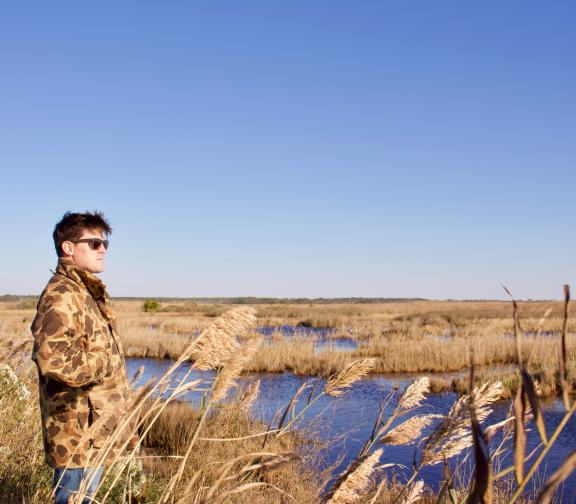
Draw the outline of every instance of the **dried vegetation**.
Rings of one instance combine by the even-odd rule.
[[[514,326],[510,302],[415,301],[368,304],[259,304],[257,328],[279,328],[266,338],[246,370],[253,372],[292,372],[305,376],[330,376],[343,370],[354,361],[367,358],[375,358],[371,373],[426,373],[432,375],[434,391],[451,389],[463,393],[468,386],[466,378],[458,377],[445,378],[441,374],[449,372],[456,373],[469,368],[469,348],[474,347],[477,384],[487,381],[500,381],[510,395],[516,388],[519,380],[514,370],[516,360],[516,346],[514,338]],[[115,302],[127,356],[177,359],[190,341],[213,322],[215,314],[221,314],[228,305],[170,304],[170,310],[153,313],[142,313],[141,302]],[[550,342],[557,341],[564,319],[562,302],[520,302],[517,308],[522,319],[523,341],[526,369],[534,376],[542,396],[554,397],[559,392],[558,369],[558,348]],[[565,380],[576,388],[576,322],[569,319],[565,330],[566,352]],[[341,337],[355,343],[356,349],[343,351],[337,347]],[[280,329],[284,326],[298,327],[302,331],[288,338]],[[313,328],[330,328],[320,348],[317,344],[320,338]]]
[[[513,300],[513,316],[506,321],[502,303],[451,304],[415,303],[343,307],[263,306],[258,322],[253,308],[239,306],[216,317],[182,315],[176,310],[144,315],[128,302],[118,305],[125,345],[130,355],[176,358],[172,367],[156,382],[140,388],[119,432],[137,418],[138,446],[126,457],[109,466],[97,497],[97,502],[218,503],[230,502],[377,503],[402,502],[517,502],[528,498],[524,492],[576,409],[572,393],[574,378],[574,326],[569,320],[569,291],[566,286],[564,303],[546,312],[544,304],[533,303],[520,305]],[[313,467],[314,445],[295,432],[306,411],[321,397],[342,395],[369,373],[388,371],[416,371],[462,369],[469,366],[472,354],[472,364],[465,394],[456,400],[447,416],[423,415],[417,412],[433,384],[427,377],[415,381],[399,396],[382,405],[371,435],[348,468],[326,486],[327,477]],[[43,465],[34,368],[27,364],[29,312],[16,306],[4,305],[0,319],[2,339],[0,380],[2,416],[0,423],[0,501],[37,504],[50,501],[50,471]],[[321,388],[317,379],[304,383],[276,418],[277,422],[267,427],[248,417],[246,411],[258,392],[256,385],[242,393],[243,408],[236,402],[223,402],[242,371],[255,369],[307,371],[311,374],[329,375]],[[266,343],[254,326],[297,322],[336,328],[331,337],[346,335],[359,343],[355,352],[317,352],[293,339],[291,367],[286,366],[289,350],[273,351],[288,343],[277,334]],[[505,377],[514,373],[515,395],[511,417],[494,425],[485,425],[494,403],[507,394],[497,375],[484,383],[479,369],[490,364],[509,364]],[[408,482],[397,484],[392,464],[379,464],[386,445],[414,445],[414,469]],[[458,485],[445,461],[469,450],[475,463],[470,485]],[[541,503],[551,502],[558,486],[571,474],[576,465],[573,453],[547,481],[541,494],[533,497]],[[553,430],[546,425],[538,392],[546,388],[548,395],[559,395],[565,414]],[[436,496],[425,487],[420,475],[425,467],[445,463],[445,480]],[[177,372],[186,361],[194,362],[190,369],[215,369],[215,377],[210,383],[189,379],[190,371],[176,381]],[[526,423],[533,416],[541,444],[531,453],[526,453]],[[196,389],[205,391],[201,406],[196,410],[178,400],[181,394]],[[514,454],[511,467],[500,468],[495,462],[508,445]],[[505,433],[495,448],[491,442],[499,430]],[[510,474],[515,481],[503,485]]]

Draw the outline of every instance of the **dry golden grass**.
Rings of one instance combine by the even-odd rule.
[[[259,326],[299,325],[335,328],[332,337],[346,336],[354,339],[359,347],[354,351],[341,351],[328,348],[316,352],[313,335],[287,338],[277,331],[261,348],[247,370],[254,372],[279,372],[290,371],[302,375],[330,376],[343,370],[354,360],[361,358],[376,358],[371,373],[440,373],[464,370],[468,367],[470,347],[474,349],[479,381],[502,381],[507,389],[513,390],[517,382],[513,367],[516,360],[511,305],[507,302],[418,301],[374,304],[258,305],[258,322]],[[118,319],[119,330],[127,357],[178,358],[194,338],[213,322],[215,316],[232,305],[212,305],[173,303],[167,307],[170,311],[144,314],[141,301],[122,301],[113,303]],[[559,339],[558,332],[562,326],[562,304],[558,302],[519,302],[522,329],[529,335],[524,338],[523,347],[528,370],[534,375],[543,396],[554,396],[558,389],[557,365]],[[15,340],[29,337],[29,326],[34,314],[34,309],[18,309],[18,303],[0,303],[0,338]],[[576,387],[576,321],[569,319],[567,329],[567,380]],[[452,389],[463,392],[465,383],[457,379],[453,382],[440,376],[432,380],[433,391]]]
[[[34,379],[35,369],[26,382],[33,394],[26,400],[16,402],[14,394],[2,407],[3,414],[0,423],[0,501],[4,504],[45,504],[50,501],[52,470],[45,465],[40,427],[38,401]],[[234,402],[217,409],[208,419],[187,466],[185,477],[186,482],[196,471],[202,471],[203,477],[192,490],[199,493],[203,486],[210,487],[216,480],[222,463],[244,454],[259,451],[262,437],[243,438],[265,430],[265,426],[251,419]],[[141,455],[147,477],[139,497],[133,497],[132,502],[156,502],[161,491],[178,467],[179,459],[173,457],[182,456],[189,444],[193,429],[199,412],[186,403],[174,402],[164,411],[146,437]],[[324,475],[314,469],[314,465],[304,466],[301,462],[293,461],[271,470],[256,471],[245,481],[261,481],[283,489],[296,498],[298,502],[315,502],[319,491],[324,483]],[[298,436],[289,434],[281,439],[277,448],[287,452],[297,452],[308,458],[313,458],[314,445]],[[269,487],[264,487],[257,491],[238,495],[234,502],[256,504],[278,503],[278,492]],[[231,481],[223,485],[223,490],[231,488],[237,482]],[[0,392],[6,400],[10,393],[0,386]],[[241,438],[237,441],[217,442],[221,439]],[[113,498],[107,502],[118,502]]]
[[[255,350],[254,344],[248,340],[238,349],[225,339],[246,331],[252,322],[250,310],[242,309],[222,316],[186,350],[203,357],[197,361],[220,369],[205,403],[197,413],[190,406],[153,398],[145,386],[136,396],[147,401],[135,400],[133,407],[121,421],[129,425],[132,415],[143,419],[139,429],[148,453],[131,452],[127,459],[119,459],[106,468],[106,476],[97,497],[100,502],[123,502],[130,487],[132,502],[165,502],[191,498],[216,502],[225,500],[227,495],[235,494],[234,503],[261,503],[290,501],[315,502],[322,485],[320,474],[312,465],[303,466],[302,455],[309,457],[314,444],[300,441],[297,434],[289,433],[277,442],[274,452],[263,453],[260,449],[264,426],[250,419],[237,403],[222,405],[214,403],[223,395]],[[51,470],[44,465],[37,392],[37,382],[35,369],[26,354],[11,359],[11,366],[3,362],[0,371],[0,404],[3,413],[0,424],[0,502],[9,504],[23,501],[32,504],[46,503],[51,500]],[[131,461],[144,460],[150,473],[145,483],[139,470],[134,485],[125,485],[134,466]],[[163,383],[169,383],[170,370],[154,387],[162,391]],[[106,442],[114,445],[116,434],[124,430],[122,424]],[[175,390],[187,390],[186,385],[179,385]],[[27,442],[27,450],[22,450],[22,442]],[[101,457],[107,456],[103,447]],[[133,493],[137,481],[138,492]]]
[[[203,495],[198,502],[225,502],[228,497],[234,495],[232,502],[245,503],[292,502],[317,503],[328,474],[318,472],[310,462],[316,455],[315,445],[292,431],[274,438],[273,452],[262,452],[261,434],[265,432],[265,426],[247,417],[236,402],[215,407],[208,416],[184,403],[173,401],[164,408],[154,423],[149,419],[140,426],[140,433],[147,431],[143,441],[145,449],[138,456],[144,463],[148,478],[140,487],[139,495],[132,495],[132,503],[161,502],[161,496],[179,470],[180,460],[194,446],[182,476],[182,483],[175,489],[183,496],[176,502],[185,502]],[[0,385],[1,408],[5,414],[0,422],[0,502],[39,504],[50,500],[50,471],[44,465],[38,420],[37,393],[23,393],[23,387],[34,390],[34,370],[19,365],[17,381],[3,381]],[[435,502],[435,497],[416,480],[411,487],[385,480],[377,487],[373,477],[382,451],[377,450],[360,458],[347,470],[328,498],[333,502],[359,502],[382,503],[397,502],[403,492],[402,502]],[[442,457],[456,452],[471,434],[466,421],[470,401],[465,396],[456,402],[448,416],[450,425],[439,424],[429,441],[435,445],[444,445]],[[399,426],[386,431],[380,441],[390,444],[413,442],[421,429],[419,417],[413,417]],[[487,416],[490,405],[501,393],[496,385],[484,385],[473,393],[476,416],[481,419]],[[398,413],[419,406],[428,384],[425,379],[410,385],[399,398]],[[118,491],[105,498],[106,485],[97,497],[109,503],[122,502],[127,493],[121,479]],[[493,503],[509,503],[513,488],[495,487]],[[143,406],[141,413],[143,417],[157,407],[156,401],[148,400]],[[467,490],[460,488],[453,492],[465,499]],[[203,418],[202,436],[194,437]],[[238,396],[240,401],[254,392],[241,392]],[[561,476],[570,469],[571,457]],[[26,450],[21,449],[22,440],[26,441]],[[555,475],[548,485],[555,485]]]
[[[189,490],[194,494],[201,494],[204,488],[210,488],[218,478],[223,464],[249,453],[260,452],[262,437],[254,437],[255,433],[266,431],[266,427],[242,413],[238,402],[232,402],[221,407],[210,414],[201,436],[197,441],[186,468],[183,481],[188,482],[196,472],[202,472],[202,477]],[[146,473],[154,474],[154,480],[149,489],[150,492],[167,483],[178,468],[179,459],[170,457],[184,456],[192,437],[194,427],[198,421],[199,413],[187,403],[175,402],[167,407],[144,439],[144,456],[163,456],[159,458],[144,458]],[[314,466],[306,466],[294,459],[291,463],[278,466],[274,471],[267,470],[257,471],[241,482],[263,482],[282,489],[294,497],[297,502],[315,502],[326,475],[315,470]],[[316,447],[296,434],[283,437],[274,451],[300,453],[303,458],[313,459]],[[245,495],[239,494],[234,502],[244,503],[267,504],[271,502],[283,502],[277,491],[270,487],[262,487],[256,492],[249,492]],[[218,491],[231,490],[239,481],[233,480],[224,483]]]
[[[38,388],[36,378],[36,371],[31,362],[26,366],[21,361],[16,374],[20,386],[8,386],[0,370],[0,502],[9,504],[14,503],[29,502],[38,504],[49,502],[52,471],[44,463],[44,454],[40,424],[40,413],[38,405]],[[28,397],[21,395],[19,387],[25,387],[31,393]]]

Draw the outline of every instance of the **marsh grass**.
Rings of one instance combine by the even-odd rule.
[[[516,354],[510,305],[504,302],[461,302],[419,301],[402,303],[306,305],[274,304],[258,306],[258,326],[289,326],[332,327],[329,337],[337,341],[338,337],[352,338],[359,345],[355,351],[342,351],[329,347],[317,350],[313,334],[286,337],[279,331],[265,341],[246,371],[255,372],[293,372],[299,375],[329,376],[342,370],[356,359],[376,358],[372,373],[442,373],[466,370],[469,366],[468,349],[474,347],[478,379],[501,381],[511,394],[517,384],[515,371]],[[215,319],[211,316],[231,305],[172,304],[170,310],[151,314],[141,312],[141,302],[124,301],[115,303],[127,357],[178,358],[186,346]],[[557,347],[550,342],[557,341],[563,322],[563,303],[551,302],[518,302],[525,337],[523,343],[527,370],[536,378],[543,396],[553,397],[558,392],[557,367]],[[568,383],[576,386],[576,323],[568,318],[565,332],[567,357],[566,378]],[[465,380],[446,381],[439,376],[434,385],[436,391],[451,389],[462,393],[466,387]],[[21,318],[24,311],[15,309],[1,311],[0,321],[10,312]]]
[[[186,348],[180,360],[155,384],[148,384],[137,391],[130,410],[102,450],[100,457],[106,457],[106,447],[114,444],[120,432],[139,418],[138,427],[142,449],[130,452],[128,456],[114,461],[106,469],[97,497],[97,502],[174,502],[190,498],[200,502],[210,496],[209,502],[217,502],[234,493],[234,502],[267,503],[277,501],[278,495],[285,495],[302,502],[312,502],[317,498],[319,473],[302,464],[298,451],[305,453],[310,450],[310,443],[301,443],[297,435],[289,434],[279,441],[275,450],[264,453],[258,449],[265,427],[248,417],[238,403],[245,395],[238,396],[238,400],[222,404],[218,402],[233,385],[240,369],[254,353],[256,346],[254,338],[243,340],[241,344],[233,343],[245,333],[255,320],[250,308],[242,308],[223,315]],[[22,394],[23,387],[32,386],[36,392],[35,369],[28,363],[20,362],[18,375],[6,364],[5,373],[0,376],[0,395],[3,413],[0,423],[0,503],[28,502],[36,504],[49,502],[51,498],[51,470],[44,465],[37,393]],[[199,410],[177,401],[178,395],[196,388],[197,381],[186,383],[173,381],[174,373],[192,352],[200,366],[216,368],[217,374]],[[153,477],[144,478],[139,468],[143,465]],[[169,391],[168,401],[159,397]],[[81,501],[83,488],[74,500]],[[27,442],[27,450],[22,450],[21,442]]]
[[[286,337],[279,331],[263,344],[247,370],[255,372],[279,372],[290,371],[300,375],[329,376],[342,370],[354,360],[371,357],[377,359],[371,373],[443,373],[468,369],[468,348],[474,347],[478,377],[489,380],[499,380],[512,394],[517,383],[513,370],[516,360],[516,354],[510,305],[504,302],[462,302],[419,301],[399,303],[307,305],[274,304],[258,306],[258,326],[290,326],[333,327],[330,338],[346,337],[354,339],[359,347],[353,351],[339,351],[328,347],[322,350],[315,348],[313,335]],[[119,332],[123,340],[126,356],[165,359],[177,359],[188,345],[229,305],[220,304],[180,303],[162,305],[158,313],[143,313],[140,301],[118,301],[113,303],[118,315]],[[562,328],[563,318],[563,303],[551,302],[518,302],[524,335],[523,345],[527,369],[538,383],[543,396],[554,397],[558,390],[558,350],[555,344]],[[19,309],[18,302],[0,303],[0,338],[20,338],[27,333],[34,311]],[[576,388],[576,323],[569,318],[565,329],[566,365],[566,382]],[[435,390],[465,390],[465,381],[446,382],[440,376],[434,384]]]
[[[278,306],[264,307],[258,323],[269,325],[291,322],[332,325],[341,334],[353,335],[361,345],[356,352],[317,352],[306,340],[274,338],[264,351],[260,337],[249,329],[256,321],[250,308],[240,307],[215,319],[195,311],[183,318],[178,310],[144,314],[131,303],[118,304],[125,344],[133,356],[141,351],[150,356],[177,356],[176,362],[162,379],[139,390],[124,425],[137,425],[141,447],[109,467],[97,500],[108,503],[127,498],[133,502],[317,502],[320,498],[337,502],[401,502],[432,501],[513,502],[522,500],[526,488],[576,409],[570,391],[574,381],[574,325],[568,318],[569,294],[562,306],[555,302],[545,318],[539,310],[551,304],[515,303],[512,320],[505,318],[502,303],[452,304],[411,303],[407,306],[304,307]],[[369,372],[466,369],[470,348],[474,348],[474,370],[465,395],[457,399],[446,417],[414,416],[405,420],[404,415],[415,412],[433,383],[423,378],[403,391],[390,415],[384,404],[369,438],[354,461],[329,488],[322,488],[322,474],[301,462],[312,443],[302,443],[294,429],[304,412],[321,396],[339,396]],[[0,482],[5,502],[47,502],[50,497],[49,471],[43,466],[36,392],[18,400],[11,398],[20,388],[2,381],[5,414],[0,424]],[[293,371],[328,376],[318,391],[318,380],[304,384],[279,416],[279,424],[265,427],[248,418],[238,403],[221,403],[242,371],[258,369],[281,371],[289,364]],[[35,390],[31,366],[17,362],[26,351],[26,339],[21,337],[31,318],[25,309],[3,305],[0,327],[5,345],[1,355],[22,383]],[[422,468],[460,454],[472,446],[476,469],[469,488],[455,486],[450,474],[436,497],[417,480]],[[382,444],[415,444],[424,428],[433,424],[433,432],[415,447],[415,470],[407,484],[397,486],[392,472],[377,485],[376,475],[386,468],[379,465]],[[494,402],[505,394],[497,372],[483,384],[477,367],[494,365],[519,366],[512,382],[516,390],[514,418],[497,426],[482,425]],[[177,401],[180,394],[196,388],[206,390],[206,383],[173,381],[177,368],[189,360],[203,369],[216,369],[216,375],[197,411]],[[514,465],[494,471],[496,455],[506,447],[494,449],[487,444],[494,431],[513,424]],[[562,398],[567,412],[552,432],[546,430],[537,394],[545,390]],[[547,503],[562,480],[574,470],[574,456],[570,456],[546,484],[539,501]],[[525,424],[531,410],[543,445],[533,453],[525,454]],[[130,471],[140,460],[150,475],[139,492],[131,491],[138,478]],[[502,484],[511,473],[517,480],[504,490]],[[298,398],[308,398],[297,410]],[[28,451],[20,450],[24,439]],[[558,351],[559,335],[562,351]]]
[[[44,455],[40,425],[40,414],[38,406],[38,390],[36,380],[36,371],[31,365],[13,360],[11,363],[15,368],[4,363],[4,369],[0,371],[0,502],[7,503],[36,502],[34,503],[48,502],[51,489],[51,481],[52,471],[44,463]],[[17,378],[16,384],[12,378],[7,378],[8,373]],[[23,394],[23,389],[29,392]],[[17,368],[13,364],[20,364]]]
[[[38,398],[35,392],[24,401],[17,399],[14,389],[0,385],[0,395],[7,401],[2,403],[2,419],[0,423],[0,501],[4,504],[45,504],[50,501],[52,485],[52,469],[45,465],[39,419]],[[137,485],[139,478],[134,472],[131,476],[131,502],[156,502],[178,466],[181,457],[188,447],[199,412],[187,403],[175,401],[164,410],[144,440],[142,452],[138,456],[147,477]],[[261,437],[254,435],[265,430],[265,426],[247,416],[239,409],[241,396],[215,409],[209,417],[186,469],[185,480],[200,471],[203,477],[190,490],[199,494],[216,481],[223,463],[241,455],[260,451]],[[255,472],[245,481],[260,481],[283,489],[302,502],[314,502],[325,476],[312,465],[304,465],[298,458],[271,470]],[[307,458],[316,456],[309,441],[297,435],[287,435],[279,442],[278,451],[300,453]],[[263,504],[276,501],[278,493],[264,486],[259,492],[244,496],[238,495],[234,502]],[[128,479],[124,473],[116,483],[106,502],[120,502],[128,496]],[[116,472],[112,470],[104,483],[96,499],[100,500],[109,489]],[[231,490],[235,482],[226,482],[222,489]],[[144,411],[152,405],[150,400],[143,407]],[[35,386],[32,375],[30,386]]]
[[[214,485],[220,475],[224,463],[247,454],[261,452],[261,437],[257,434],[266,431],[266,426],[242,413],[240,406],[241,395],[217,408],[209,416],[189,460],[182,480],[187,483],[199,472],[203,475],[187,490],[192,494],[201,495]],[[167,407],[144,439],[142,456],[146,473],[154,475],[154,480],[149,483],[148,491],[168,484],[179,463],[189,446],[199,415],[198,410],[183,402],[174,402]],[[250,482],[262,482],[282,489],[301,502],[313,502],[317,499],[318,489],[326,476],[313,465],[304,465],[299,457],[287,464],[281,464],[273,471],[269,470],[256,472],[241,480],[242,484]],[[275,448],[274,452],[299,454],[303,458],[315,458],[316,450],[307,440],[295,434],[283,437]],[[259,503],[278,502],[278,492],[268,487],[264,487],[245,496],[238,495],[234,502],[250,502]],[[231,480],[219,485],[219,491],[229,491],[239,484],[239,480]],[[156,492],[156,498],[160,498],[160,492]]]

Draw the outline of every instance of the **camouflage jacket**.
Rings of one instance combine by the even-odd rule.
[[[93,466],[105,442],[109,440],[119,421],[126,416],[127,405],[132,394],[126,374],[122,348],[116,330],[115,318],[111,310],[104,284],[92,274],[78,268],[65,259],[61,259],[54,275],[48,283],[38,302],[37,314],[32,324],[34,343],[32,358],[38,367],[41,416],[46,461],[50,466],[76,468]],[[107,463],[119,455],[120,446],[129,438],[128,429],[124,429],[121,434],[114,434],[117,438],[103,462]]]

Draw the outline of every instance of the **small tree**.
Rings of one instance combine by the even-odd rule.
[[[152,299],[146,299],[143,304],[143,311],[146,312],[155,312],[159,310],[160,306],[158,302],[156,300]]]

